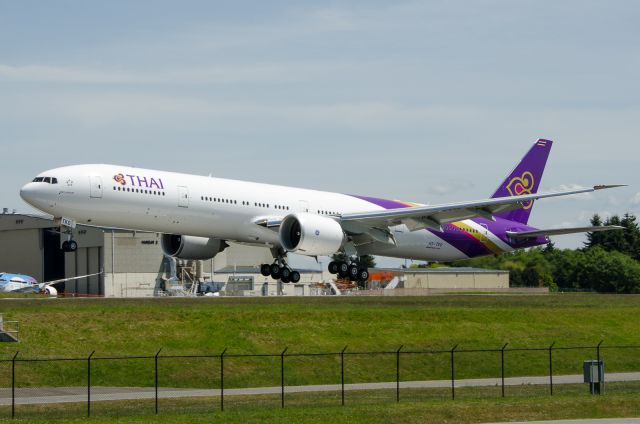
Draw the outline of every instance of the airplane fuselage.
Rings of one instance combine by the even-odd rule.
[[[418,204],[360,196],[234,180],[112,165],[97,164],[69,166],[45,171],[21,189],[23,199],[38,209],[55,217],[71,218],[82,224],[164,233],[216,238],[234,242],[278,247],[280,242],[277,231],[255,223],[282,218],[290,214],[300,212],[337,217],[344,214],[417,206]],[[441,225],[441,229],[426,229],[411,231],[404,225],[396,225],[389,229],[395,240],[395,244],[369,243],[357,247],[358,253],[431,261],[450,261],[485,255],[495,254],[548,243],[548,237],[535,237],[517,240],[510,239],[505,231],[527,231],[533,228],[518,222],[497,218],[491,220],[478,217]]]

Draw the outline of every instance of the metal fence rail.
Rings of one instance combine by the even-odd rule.
[[[456,373],[462,355],[479,354],[495,354],[499,374],[492,377],[498,379],[500,388],[500,396],[505,397],[505,365],[511,354],[536,351],[548,358],[548,383],[549,395],[554,395],[554,367],[559,361],[554,354],[565,351],[580,350],[594,354],[598,362],[604,357],[603,352],[623,352],[639,359],[640,345],[605,345],[601,342],[590,346],[556,346],[555,342],[546,347],[511,347],[506,343],[500,347],[485,349],[463,349],[456,345],[448,349],[404,350],[404,344],[393,350],[363,351],[351,351],[347,347],[331,352],[293,352],[287,347],[276,353],[232,353],[226,348],[217,353],[194,355],[161,355],[162,349],[151,355],[125,356],[99,356],[95,351],[84,357],[22,358],[17,351],[11,358],[0,359],[0,370],[8,368],[9,378],[0,381],[10,381],[11,417],[16,417],[16,393],[18,374],[16,366],[20,364],[53,364],[57,367],[64,363],[73,363],[86,368],[86,416],[92,416],[92,403],[99,401],[92,394],[92,368],[101,363],[137,360],[148,366],[152,371],[154,410],[158,415],[160,394],[159,380],[162,370],[160,365],[163,360],[199,360],[210,359],[219,361],[218,389],[202,389],[206,390],[216,390],[219,397],[219,411],[225,411],[225,377],[229,377],[229,363],[235,360],[257,358],[271,358],[277,361],[278,367],[280,408],[285,408],[286,371],[291,369],[287,362],[295,358],[309,358],[316,362],[320,358],[334,358],[339,365],[340,382],[336,382],[336,391],[340,391],[340,404],[345,406],[345,376],[346,370],[345,357],[388,357],[393,359],[395,378],[395,401],[400,403],[401,397],[402,367],[403,359],[419,356],[442,357],[447,359],[450,378],[450,399],[456,400],[456,383],[459,379]],[[140,381],[140,387],[152,387],[145,385],[150,381]]]

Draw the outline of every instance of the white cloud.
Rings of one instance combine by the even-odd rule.
[[[562,184],[552,187],[541,190],[539,191],[550,192],[569,191],[578,190],[582,189],[589,188],[579,184],[573,183],[568,184]],[[570,199],[575,200],[588,201],[594,199],[593,193],[589,192],[590,193],[583,193],[553,198],[545,199],[545,202],[549,202]]]

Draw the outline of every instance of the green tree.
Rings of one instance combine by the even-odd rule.
[[[592,226],[611,225],[618,225],[624,227],[624,230],[618,230],[588,233],[585,245],[587,249],[593,248],[597,246],[607,251],[616,251],[624,253],[636,260],[640,260],[640,229],[636,221],[636,216],[628,213],[621,218],[615,215],[602,222],[601,218],[596,214],[592,217],[591,222]]]
[[[576,272],[576,280],[579,286],[584,289],[591,289],[599,292],[616,293],[640,293],[640,264],[625,254],[616,251],[608,252],[597,246],[584,252],[582,259],[578,265]]]

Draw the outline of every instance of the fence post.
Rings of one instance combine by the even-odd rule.
[[[550,395],[553,396],[553,370],[552,351],[553,347],[555,344],[555,340],[549,347],[548,351],[549,353],[549,373],[550,391]]]
[[[289,347],[285,347],[285,348],[280,355],[281,359],[281,408],[284,408],[284,385],[285,381],[284,376],[284,357]]]
[[[502,397],[505,397],[505,374],[504,355],[505,349],[509,343],[505,343],[502,348],[501,351],[501,383]]]
[[[597,359],[599,365],[600,359],[600,346],[602,345],[603,341],[604,340],[601,340],[596,347],[597,353]]]
[[[155,413],[157,416],[158,412],[158,358],[162,348],[160,348],[157,352],[154,359],[155,371]]]
[[[220,357],[220,387],[221,391],[220,398],[220,405],[221,411],[224,411],[224,356],[227,350],[227,348],[226,348],[221,352]]]
[[[19,353],[19,351],[17,351],[13,357],[12,360],[12,410],[11,408],[12,414],[12,418],[15,418],[15,367],[16,359]]]
[[[456,344],[450,351],[451,372],[451,384],[452,400],[455,400],[455,370],[454,357],[454,353],[458,346],[458,344]]]
[[[347,348],[347,346],[345,346],[341,352],[340,354],[341,360],[341,403],[343,407],[345,404],[345,389],[344,368],[344,354]]]
[[[88,357],[87,360],[87,416],[90,417],[91,413],[91,359],[95,352],[94,350]]]
[[[597,348],[597,355],[598,379],[597,388],[597,392],[600,396],[601,393],[604,388],[604,377],[605,376],[600,373],[601,368],[600,365],[600,347],[603,342],[603,340],[602,340],[598,343]]]
[[[402,350],[403,346],[402,344],[397,350],[396,353],[396,401],[399,402],[400,398],[400,351]]]

